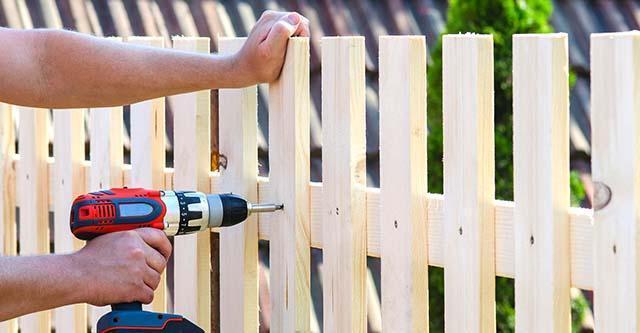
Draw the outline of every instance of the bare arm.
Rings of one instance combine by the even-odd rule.
[[[126,302],[138,301],[149,304],[153,298],[153,292],[158,286],[161,273],[164,269],[171,250],[171,244],[163,232],[155,229],[138,229],[134,231],[108,234],[92,240],[81,250],[75,253],[66,255],[28,256],[20,257],[0,257],[0,322],[26,314],[75,303],[89,303],[95,305],[103,305]]]
[[[232,56],[206,55],[125,44],[62,30],[16,30],[0,28],[0,44],[3,50],[0,56],[0,101],[12,104],[48,108],[93,107],[123,105],[152,98],[206,89],[247,86],[261,82],[268,82],[276,79],[282,67],[288,37],[296,35],[308,36],[308,25],[306,19],[295,13],[265,12],[252,31],[243,50]]]

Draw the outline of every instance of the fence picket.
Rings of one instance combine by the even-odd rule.
[[[491,35],[466,34],[462,35],[444,35],[443,40],[443,111],[444,133],[444,222],[445,327],[447,332],[495,332],[495,271],[494,248],[494,156],[493,107],[493,41]]]
[[[595,328],[597,332],[637,332],[640,328],[640,295],[638,219],[640,215],[639,197],[640,193],[638,170],[640,166],[639,132],[640,116],[640,63],[640,31],[626,33],[594,34],[591,38],[591,87],[592,165],[593,178],[596,185],[594,223],[595,274],[594,281]],[[611,196],[606,196],[609,188]]]
[[[273,222],[270,227],[270,258],[271,308],[272,312],[271,330],[275,332],[306,332],[310,330],[310,246],[309,223],[310,219],[309,190],[308,184],[310,176],[309,144],[310,124],[309,60],[309,38],[291,38],[287,48],[287,54],[280,78],[269,86],[269,155],[271,187],[270,200],[284,203],[284,211],[274,213],[268,219]]]
[[[250,216],[246,222],[236,226],[220,230],[220,332],[257,332],[259,324],[258,315],[258,224],[256,216]],[[219,94],[219,135],[220,151],[227,163],[220,166],[220,179],[218,185],[218,192],[232,192],[243,196],[254,203],[258,200],[257,187],[258,164],[257,147],[257,86],[252,86],[241,89],[220,89]],[[242,48],[246,38],[220,38],[219,43],[219,53],[228,55],[234,53]]]
[[[426,105],[426,45],[424,36],[385,36],[380,39],[380,203],[382,316],[383,332],[428,332],[428,307],[427,240],[427,212]]]
[[[172,96],[174,115],[174,189],[179,190],[193,190],[208,192],[210,188],[209,176],[210,164],[210,90],[205,90],[197,92]],[[205,330],[211,330],[211,321],[210,272],[211,268],[210,239],[210,232],[199,232],[194,234],[180,236],[174,239],[174,311],[180,313],[196,323]],[[173,42],[174,48],[178,50],[202,53],[209,53],[209,38],[187,37],[174,37]]]
[[[569,180],[569,152],[568,57],[567,34],[514,35],[513,43],[514,157],[514,205],[516,328],[518,332],[567,332],[570,328],[570,295],[569,220],[568,209],[570,205]]]
[[[363,37],[324,37],[322,41],[322,112],[323,136],[322,140],[323,158],[323,214],[323,306],[324,322],[323,329],[328,332],[366,332],[367,327],[366,306],[366,280],[367,274],[366,251],[366,191],[365,94],[365,50]]]
[[[90,191],[96,191],[123,186],[123,107],[112,107],[110,108],[97,108],[89,110],[90,128],[90,159],[91,163],[90,176]],[[96,325],[98,319],[110,310],[109,306],[99,307],[91,306],[90,320],[93,332],[97,332]]]
[[[131,128],[130,132],[131,146],[131,175],[130,186],[154,189],[164,189],[165,145],[165,97],[150,100],[130,105],[130,118]],[[152,310],[158,312],[166,312],[167,303],[166,274],[163,273],[158,287],[155,292],[154,299],[151,305]],[[164,48],[164,39],[160,37],[128,37],[126,42],[143,46]]]
[[[69,230],[69,213],[71,205],[74,199],[85,191],[85,177],[82,165],[85,158],[84,110],[54,110],[54,155],[55,161],[54,165],[55,173],[53,185],[54,189],[54,248],[56,254],[70,253],[81,248],[84,242],[75,238]],[[68,332],[87,333],[87,304],[77,304],[59,308],[54,311],[56,332]]]
[[[16,218],[15,214],[16,206],[16,200],[15,171],[13,161],[13,157],[15,153],[15,138],[12,108],[8,105],[0,103],[0,254],[6,256],[13,256],[17,254],[17,249]],[[16,333],[18,329],[18,323],[17,318],[0,323],[0,332],[5,333]]]
[[[36,255],[49,253],[48,196],[48,191],[44,190],[48,188],[49,184],[47,168],[48,148],[48,110],[19,107],[19,140],[20,166],[17,171],[17,185],[21,190],[18,199],[20,204],[19,229],[20,255]],[[24,333],[35,333],[49,331],[51,327],[51,311],[43,311],[37,313],[26,315],[20,318],[20,331]]]

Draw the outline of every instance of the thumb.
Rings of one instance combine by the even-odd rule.
[[[274,51],[279,51],[284,53],[288,40],[297,30],[301,22],[300,18],[298,14],[290,14],[278,20],[273,26],[269,32],[264,44],[267,47]],[[278,52],[273,52],[274,54],[278,54]]]

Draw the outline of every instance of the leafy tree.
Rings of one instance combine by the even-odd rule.
[[[494,78],[496,181],[496,197],[500,199],[513,200],[512,119],[512,35],[520,33],[543,33],[553,31],[549,21],[552,11],[552,4],[550,0],[450,0],[447,21],[443,34],[453,34],[469,32],[493,35],[494,47]],[[442,78],[442,37],[432,52],[432,61],[428,68],[428,149],[429,191],[435,193],[443,193],[443,178]],[[513,279],[496,278],[496,298],[497,328],[498,332],[514,332],[515,319]],[[430,324],[431,332],[444,332],[444,281],[442,268],[430,268]],[[572,174],[572,200],[579,201],[584,195],[576,174]],[[574,331],[582,318],[582,311],[585,303],[583,299],[573,304]]]

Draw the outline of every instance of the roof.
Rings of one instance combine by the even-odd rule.
[[[367,142],[369,181],[370,186],[378,186],[378,121],[377,66],[378,36],[392,34],[417,34],[426,36],[428,46],[432,49],[445,23],[447,2],[442,0],[393,0],[385,1],[363,0],[220,0],[140,0],[136,1],[116,0],[47,0],[43,1],[1,0],[0,25],[14,27],[46,27],[71,29],[100,36],[125,36],[136,35],[163,36],[168,40],[171,35],[212,36],[212,49],[216,49],[216,36],[245,36],[254,24],[261,12],[268,9],[295,10],[310,18],[312,35],[311,44],[311,75],[312,105],[311,130],[312,180],[320,180],[321,134],[320,37],[332,35],[362,35],[366,37],[367,90],[366,94],[367,116]],[[578,78],[571,92],[571,146],[574,153],[590,154],[589,93],[589,35],[595,32],[618,31],[638,29],[640,22],[640,0],[605,1],[554,0],[555,9],[551,21],[555,29],[569,34],[570,63]],[[261,173],[266,174],[268,166],[266,156],[268,139],[266,88],[259,90],[259,108]],[[172,142],[171,123],[167,123],[169,142]],[[167,107],[171,115],[171,99]]]

